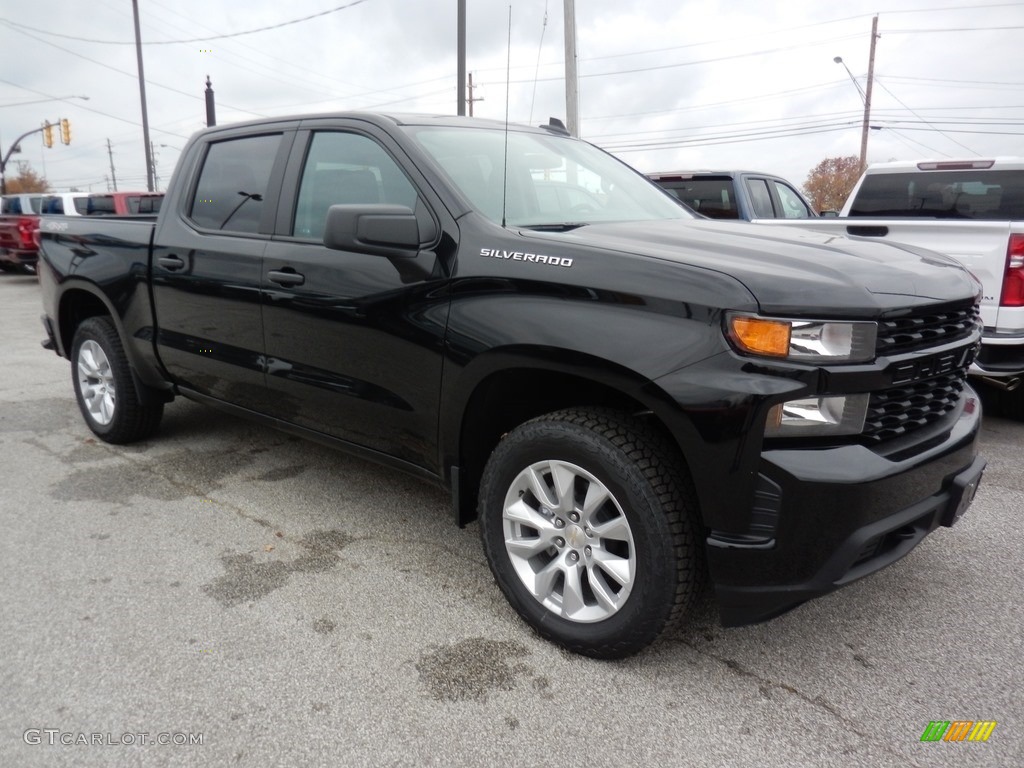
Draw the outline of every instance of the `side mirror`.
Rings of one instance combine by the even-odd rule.
[[[327,213],[324,234],[324,245],[330,249],[351,251],[394,258],[414,258],[422,248],[431,244],[436,239],[437,229],[433,220],[421,203],[416,212],[405,206],[385,204],[346,204],[330,206]]]

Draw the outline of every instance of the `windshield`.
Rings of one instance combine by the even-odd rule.
[[[690,214],[636,171],[590,144],[564,137],[477,127],[413,127],[408,130],[477,211],[495,223],[524,227],[580,226],[594,222],[693,218]],[[509,181],[505,185],[505,167]]]

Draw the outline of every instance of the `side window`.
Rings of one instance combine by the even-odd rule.
[[[808,208],[797,192],[787,185],[780,182],[774,182],[782,207],[783,217],[789,219],[798,218],[809,218],[811,214]]]
[[[417,197],[416,190],[390,155],[374,140],[359,134],[337,131],[314,133],[302,174],[297,200],[292,234],[297,237],[322,240],[327,212],[330,206],[340,204],[369,204],[386,203],[415,208]]]
[[[746,182],[748,190],[750,194],[754,216],[757,218],[775,218],[769,190],[765,179],[748,179]]]
[[[73,200],[73,206],[78,213],[85,216],[89,211],[89,201],[87,197],[75,197]]]
[[[263,203],[281,135],[273,134],[232,139],[211,144],[205,158],[189,214],[190,219],[202,228],[245,233],[257,233],[263,208]]]

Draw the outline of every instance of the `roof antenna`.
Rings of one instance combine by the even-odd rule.
[[[501,224],[502,228],[506,228],[506,214],[508,183],[508,139],[509,127],[510,71],[511,27],[512,7],[509,4],[508,19],[507,64],[506,69],[506,98],[503,173],[502,221]]]

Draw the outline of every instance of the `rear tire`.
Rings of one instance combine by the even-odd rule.
[[[110,318],[105,316],[94,316],[80,323],[74,334],[71,357],[72,377],[77,402],[85,420],[92,431],[105,442],[117,444],[131,443],[151,436],[158,428],[163,412],[163,403],[145,405],[141,402],[121,340]]]
[[[597,658],[621,658],[638,652],[683,616],[704,584],[703,552],[696,539],[696,501],[680,455],[657,433],[641,421],[611,410],[563,410],[530,421],[507,433],[488,460],[481,483],[479,517],[484,549],[495,579],[512,606],[536,632],[572,651]]]
[[[982,400],[986,415],[1006,418],[1020,421],[1024,421],[1024,383],[1011,391],[1000,388],[986,381],[972,382],[972,384]]]

